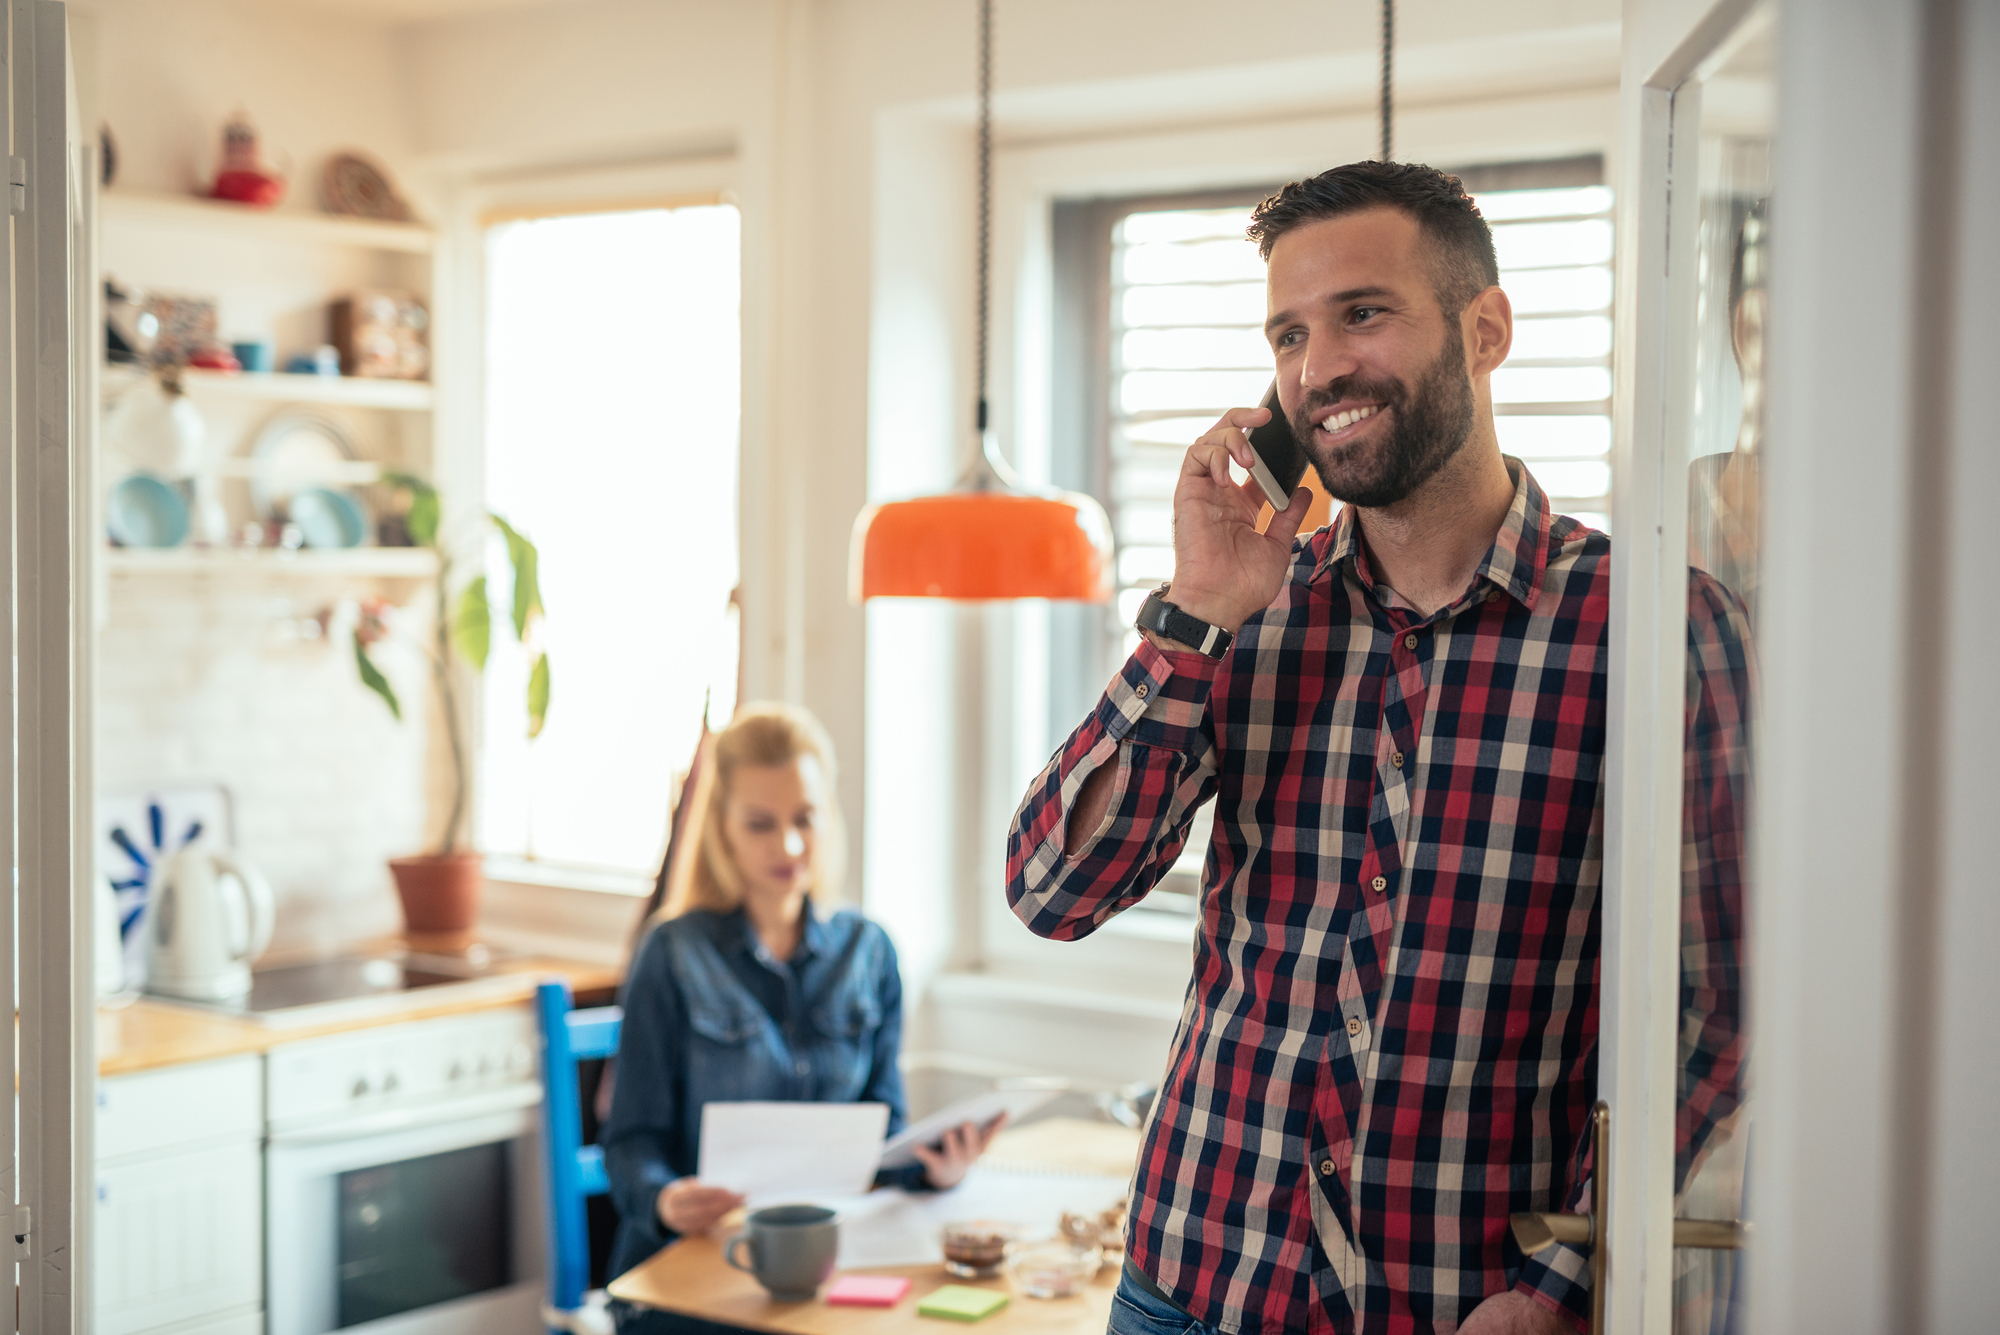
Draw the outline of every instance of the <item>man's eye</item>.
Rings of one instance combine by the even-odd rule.
[[[1304,336],[1303,330],[1289,330],[1279,336],[1276,346],[1281,347],[1295,346]]]
[[[1360,307],[1353,310],[1352,317],[1353,321],[1359,323],[1366,322],[1372,317],[1381,313],[1384,308],[1372,307]]]

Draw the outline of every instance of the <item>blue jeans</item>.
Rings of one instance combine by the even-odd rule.
[[[1215,1328],[1197,1321],[1187,1313],[1138,1286],[1128,1273],[1121,1275],[1111,1306],[1107,1335],[1219,1335]]]

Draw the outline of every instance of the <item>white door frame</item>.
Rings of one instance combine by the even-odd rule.
[[[2000,755],[1966,753],[1957,731],[1978,726],[1992,677],[1987,587],[1996,541],[1986,495],[1968,517],[1953,476],[1991,476],[1991,398],[1992,305],[1959,295],[1964,278],[1991,274],[1991,215],[1956,210],[1991,194],[1993,164],[1966,155],[1996,141],[1972,109],[1994,103],[1979,75],[2000,72],[1997,0],[1785,0],[1779,19],[1763,546],[1759,593],[1760,695],[1751,833],[1751,1060],[1761,1132],[1750,1158],[1749,1328],[1770,1332],[1992,1330],[2000,1289],[1990,1258],[2000,1204],[1955,1182],[2000,1182],[2000,1153],[1988,1130],[1951,1140],[2000,1054],[1989,938],[1957,976],[1951,922],[1993,921],[1991,805],[2000,789]],[[1673,390],[1686,376],[1669,338],[1694,237],[1693,191],[1673,192],[1671,147],[1695,126],[1694,97],[1674,93],[1750,9],[1749,0],[1626,0],[1623,41],[1617,470],[1600,1086],[1614,1113],[1610,1162],[1608,1331],[1665,1335],[1671,1330],[1681,699],[1685,498]],[[1955,705],[1937,703],[1964,672],[1983,683]]]
[[[1685,704],[1687,564],[1685,467],[1676,445],[1686,438],[1688,398],[1676,389],[1691,382],[1693,349],[1673,341],[1695,299],[1694,266],[1698,193],[1672,188],[1673,144],[1694,137],[1699,107],[1679,89],[1752,8],[1755,0],[1718,0],[1711,4],[1628,4],[1621,109],[1615,410],[1612,591],[1599,1069],[1600,1096],[1612,1109],[1611,1147],[1604,1235],[1610,1254],[1605,1310],[1608,1331],[1670,1332],[1681,922],[1682,754]]]
[[[12,191],[12,278],[7,366],[12,392],[11,487],[2,523],[11,523],[14,677],[12,801],[17,935],[4,968],[11,968],[18,1002],[18,1176],[7,1198],[32,1213],[15,1215],[21,1329],[62,1333],[87,1328],[87,1172],[79,1171],[79,1117],[88,1113],[95,1072],[85,835],[90,751],[87,708],[88,564],[95,537],[76,523],[88,463],[75,447],[79,366],[87,384],[96,341],[80,342],[73,313],[88,234],[87,184],[69,64],[67,10],[54,0],[11,0],[5,43],[13,96],[7,110],[11,156],[26,167]]]

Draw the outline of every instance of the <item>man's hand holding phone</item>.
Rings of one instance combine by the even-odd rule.
[[[1293,542],[1309,508],[1311,493],[1301,486],[1293,491],[1289,505],[1274,514],[1263,534],[1255,526],[1267,498],[1255,477],[1238,484],[1231,478],[1230,463],[1252,470],[1257,458],[1246,433],[1272,419],[1270,408],[1232,409],[1188,450],[1174,493],[1175,574],[1166,597],[1186,613],[1232,633],[1276,598],[1290,563]]]

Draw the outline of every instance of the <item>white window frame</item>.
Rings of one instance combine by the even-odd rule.
[[[741,165],[734,154],[577,169],[529,168],[514,171],[492,165],[448,185],[441,226],[448,247],[436,279],[446,336],[441,340],[434,472],[446,517],[485,509],[485,230],[497,220],[720,202],[741,207]],[[488,884],[502,902],[530,903],[568,892],[638,899],[651,893],[654,877],[495,855],[485,862]],[[471,828],[477,828],[483,750],[483,680],[471,679],[463,704],[469,726],[467,763],[471,793]]]
[[[1250,187],[1312,175],[1334,164],[1374,156],[1378,127],[1372,111],[1213,128],[1132,134],[1003,147],[995,157],[995,426],[1003,447],[1027,482],[1046,485],[1051,476],[1055,424],[1051,388],[1053,304],[1050,222],[1055,199],[1160,195]],[[1188,979],[1193,922],[1168,915],[1119,914],[1084,943],[1054,943],[1034,937],[1014,919],[1004,899],[1004,832],[1021,795],[1064,736],[1049,723],[1049,614],[1046,604],[1022,603],[997,607],[984,648],[988,706],[983,710],[984,772],[979,847],[960,851],[979,868],[978,912],[961,921],[955,959],[988,974],[1016,975],[1026,980],[1056,978],[1177,1006]],[[1618,88],[1607,82],[1603,87],[1451,106],[1410,108],[1398,113],[1398,140],[1408,158],[1445,164],[1502,163],[1602,154],[1607,182],[1617,180]]]

